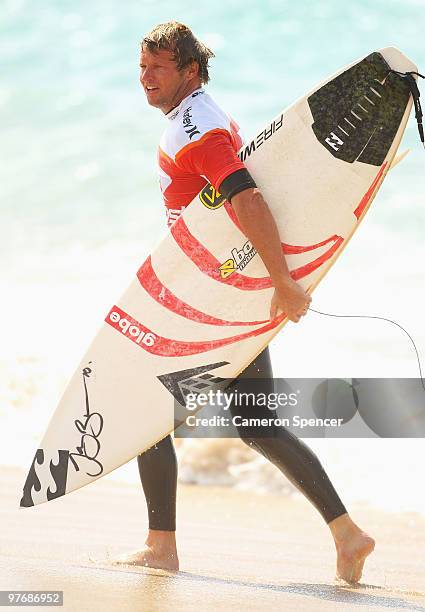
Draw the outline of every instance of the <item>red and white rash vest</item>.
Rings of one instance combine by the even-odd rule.
[[[223,180],[233,173],[246,167],[238,158],[237,152],[243,144],[238,125],[220,108],[203,88],[199,88],[183,99],[181,103],[167,114],[168,124],[160,142],[158,154],[159,176],[160,186],[166,208],[167,222],[169,227],[205,185],[209,182],[218,190]]]

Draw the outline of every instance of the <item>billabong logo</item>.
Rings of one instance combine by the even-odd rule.
[[[38,449],[36,453],[23,488],[23,495],[19,505],[22,507],[30,507],[34,505],[35,501],[33,497],[34,493],[44,501],[48,501],[64,495],[66,491],[66,487],[69,456],[69,451],[65,450],[57,450],[57,463],[52,459],[46,461],[45,452],[43,449]],[[53,485],[52,490],[50,485]]]
[[[105,319],[106,322],[129,339],[143,348],[145,346],[150,347],[154,345],[157,339],[155,335],[140,323],[133,318],[118,307],[114,305]]]
[[[225,197],[221,194],[209,183],[200,191],[199,197],[204,206],[210,209],[214,210],[219,208],[225,201]]]
[[[345,143],[333,132],[331,132],[329,137],[325,138],[325,142],[336,151],[340,150],[338,149]]]
[[[257,252],[250,241],[247,241],[240,250],[234,247],[231,252],[231,257],[227,260],[219,267],[221,278],[226,279],[238,269],[242,271],[256,254]]]

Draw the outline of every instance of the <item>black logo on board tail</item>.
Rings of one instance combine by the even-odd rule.
[[[55,485],[55,490],[51,490],[50,485],[45,492],[45,500],[50,501],[65,494],[69,459],[69,451],[65,450],[58,450],[58,460],[56,464],[52,459],[49,464],[49,471]],[[20,503],[20,507],[30,507],[34,505],[33,492],[39,493],[46,484],[42,478],[41,481],[37,472],[38,467],[44,465],[45,457],[43,449],[38,449],[36,453],[23,488],[23,495]]]
[[[195,394],[204,393],[227,380],[226,379],[209,374],[209,371],[230,363],[226,361],[219,362],[195,368],[183,370],[161,375],[157,377],[179,403],[184,407],[186,403],[186,397],[188,393]]]
[[[381,166],[397,132],[409,98],[409,88],[398,75],[389,72],[390,68],[380,53],[372,53],[362,61],[344,72],[312,94],[307,100],[314,120],[312,129],[318,141],[335,157],[351,164],[356,160],[370,165]]]

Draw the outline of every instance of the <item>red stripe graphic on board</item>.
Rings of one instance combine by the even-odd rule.
[[[283,313],[262,327],[245,333],[230,337],[206,341],[187,341],[165,338],[153,332],[141,323],[133,318],[117,306],[113,306],[104,321],[128,339],[150,353],[158,356],[171,357],[178,357],[192,355],[201,353],[216,349],[245,339],[263,334],[277,327],[286,317]]]
[[[180,217],[171,228],[171,232],[177,244],[183,251],[195,264],[201,272],[214,279],[225,284],[231,285],[239,289],[246,290],[258,290],[272,287],[272,282],[270,277],[255,278],[245,276],[237,272],[234,272],[223,280],[219,271],[220,263],[190,232],[182,217]],[[330,242],[333,242],[332,246],[324,253],[314,260],[304,265],[290,271],[291,276],[294,280],[298,280],[308,275],[317,269],[333,255],[343,241],[342,237],[335,235],[325,241],[309,247],[303,247],[307,250],[319,247]]]
[[[310,274],[317,269],[324,263],[331,258],[331,257],[337,250],[344,240],[343,237],[335,236],[335,242],[332,247],[316,259],[300,267],[295,269],[290,272],[291,276],[294,280],[298,280]]]
[[[358,206],[354,212],[354,215],[359,219],[374,192],[377,185],[381,178],[385,168],[387,166],[387,162],[384,162],[379,171],[376,177],[368,190],[360,202]]]
[[[199,269],[203,273],[217,281],[244,290],[258,290],[272,287],[272,283],[270,277],[264,277],[258,278],[245,276],[237,272],[233,273],[225,279],[222,278],[219,269],[221,264],[190,232],[182,217],[180,217],[172,226],[170,230],[177,244],[187,256]]]
[[[137,273],[138,280],[140,281],[141,285],[149,294],[154,299],[160,304],[169,310],[190,320],[206,324],[220,326],[252,326],[266,323],[267,321],[263,320],[253,321],[230,321],[215,317],[198,310],[181,300],[167,288],[163,284],[156,275],[152,265],[151,257],[149,256]]]
[[[343,239],[339,235],[335,235],[319,243],[311,245],[303,246],[291,245],[282,243],[282,252],[285,254],[299,254],[311,251],[331,243],[336,243],[340,244]],[[332,249],[334,248],[334,244],[333,244],[331,248]]]

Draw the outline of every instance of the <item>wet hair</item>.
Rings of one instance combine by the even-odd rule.
[[[199,77],[202,83],[207,83],[210,79],[208,71],[208,60],[214,56],[213,52],[195,37],[190,28],[183,24],[175,21],[165,23],[155,26],[141,41],[141,48],[146,47],[149,51],[154,53],[160,50],[167,50],[173,52],[173,58],[177,65],[178,71],[190,65],[193,61],[197,63],[199,67]]]

